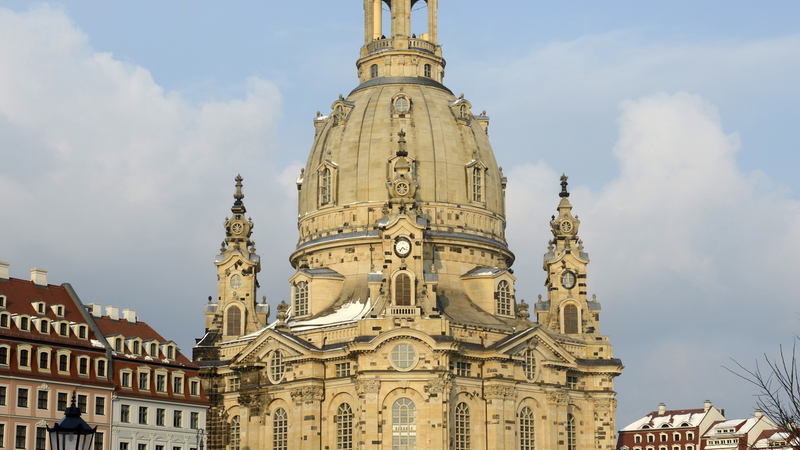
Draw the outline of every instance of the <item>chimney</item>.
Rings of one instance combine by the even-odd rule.
[[[665,412],[665,405],[664,403],[660,403],[659,406],[659,415],[663,415]]]
[[[101,318],[102,316],[102,309],[101,304],[97,303],[90,303],[86,305],[92,317],[97,318]]]
[[[136,313],[134,309],[125,309],[121,312],[123,312],[123,316],[129,323],[134,324],[136,323],[137,319]]]
[[[6,262],[2,261],[0,261],[0,279],[5,280],[9,280],[9,268],[10,264]]]
[[[712,404],[710,400],[705,400],[704,405],[704,411],[708,411],[712,406]]]
[[[116,306],[107,306],[106,309],[106,315],[112,320],[119,320],[119,308]]]
[[[754,413],[755,418],[759,419],[763,416],[762,411],[756,410]]]
[[[46,278],[47,270],[39,268],[32,268],[31,271],[31,281],[37,286],[43,287],[47,287],[47,282]]]

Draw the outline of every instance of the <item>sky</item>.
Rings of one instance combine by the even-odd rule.
[[[581,218],[580,234],[589,255],[588,289],[603,306],[600,325],[626,369],[617,380],[617,430],[665,403],[668,409],[697,408],[708,398],[731,418],[747,418],[754,410],[756,390],[725,369],[776,355],[780,345],[791,345],[800,321],[795,256],[800,253],[800,126],[800,32],[797,25],[800,3],[792,1],[561,2],[442,0],[439,9],[439,38],[447,64],[445,85],[491,117],[489,132],[496,158],[508,177],[508,242],[515,255],[516,297],[530,303],[545,294],[542,256],[547,249],[549,219],[558,204],[559,175],[569,175],[573,212]],[[255,224],[253,236],[262,257],[261,292],[273,307],[290,296],[288,256],[297,242],[295,181],[314,138],[313,117],[358,85],[355,64],[363,38],[363,2],[81,2],[46,3],[6,0],[0,7],[0,166],[0,260],[9,262],[11,277],[27,279],[33,266],[47,269],[50,284],[71,283],[83,302],[131,308],[187,354],[204,329],[202,306],[217,292],[214,261],[233,199],[235,175],[244,176],[244,202]],[[412,25],[424,22],[425,9],[412,13]]]

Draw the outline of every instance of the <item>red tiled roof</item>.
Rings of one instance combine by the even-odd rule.
[[[104,336],[122,335],[126,338],[138,337],[145,341],[153,339],[158,341],[161,344],[172,341],[166,340],[156,331],[146,323],[138,320],[134,323],[130,322],[125,319],[113,320],[107,316],[99,318],[95,317],[94,319]],[[188,368],[197,369],[199,368],[180,352],[178,351],[176,345],[176,357],[175,361],[164,362],[165,355],[161,354],[157,355],[147,355],[147,348],[142,348],[142,356],[132,355],[126,346],[123,349],[124,357],[143,362],[170,364],[176,364]],[[156,361],[146,360],[145,354]],[[113,349],[113,343],[110,343]]]

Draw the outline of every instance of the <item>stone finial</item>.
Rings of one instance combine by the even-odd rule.
[[[548,252],[553,252],[554,250],[554,242],[553,240],[549,240],[548,243]]]
[[[540,293],[538,296],[538,303],[542,303],[542,296]]]
[[[567,190],[568,182],[567,184],[568,177],[564,174],[563,173],[560,179],[561,181],[562,190],[560,194],[559,195],[560,197],[565,198],[569,197],[570,194]]]
[[[225,240],[223,240],[221,244],[221,246],[220,253],[224,253],[226,250],[227,244]]]
[[[290,329],[286,323],[285,320],[289,317],[287,311],[289,306],[286,302],[282,300],[278,307],[278,313],[276,317],[278,321],[275,327],[278,330],[286,332],[290,332]]]
[[[530,317],[530,314],[528,313],[529,305],[522,299],[518,305],[518,310],[517,316],[519,319],[526,320]]]
[[[578,252],[583,253],[584,249],[582,240],[580,238],[577,243],[577,248]]]
[[[593,294],[592,297],[592,301],[594,302],[598,301],[596,299],[596,294]]]
[[[212,296],[208,296],[208,304],[212,304]]]
[[[240,174],[235,178],[236,184],[236,192],[234,195],[234,199],[238,202],[240,202],[244,197],[242,190],[243,185],[242,183],[243,179]]]
[[[406,149],[406,142],[405,138],[406,134],[402,128],[398,133],[398,147],[397,156],[405,157],[409,155]]]

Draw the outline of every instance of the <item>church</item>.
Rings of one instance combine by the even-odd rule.
[[[289,281],[291,304],[281,303],[272,322],[268,304],[257,295],[260,258],[251,239],[255,223],[246,216],[243,179],[237,176],[232,213],[225,219],[223,244],[216,259],[219,295],[205,306],[205,333],[193,350],[210,406],[207,422],[208,450],[303,449],[313,450],[532,449],[573,450],[615,448],[615,379],[624,369],[600,327],[600,303],[587,297],[587,255],[579,235],[580,221],[572,211],[566,177],[562,177],[560,197],[553,199],[552,240],[542,243],[544,273],[540,275],[548,294],[531,305],[516,297],[513,253],[506,242],[506,180],[489,143],[486,112],[477,114],[463,93],[457,96],[444,85],[445,63],[437,36],[438,0],[364,0],[364,41],[357,64],[359,84],[348,94],[332,101],[330,115],[317,114],[313,121],[315,138],[305,167],[298,179],[298,242],[289,260],[295,272]],[[415,24],[415,30],[427,29],[418,36],[411,32],[411,8],[427,6],[427,24]],[[391,30],[383,30],[383,14],[390,14]]]

